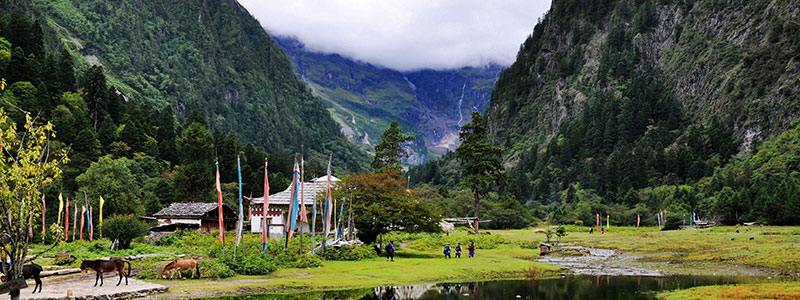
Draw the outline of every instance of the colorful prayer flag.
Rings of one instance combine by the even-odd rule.
[[[641,226],[640,225],[640,216],[641,215],[637,214],[637,227]]]
[[[103,214],[104,199],[101,195],[99,198],[99,222],[100,236],[102,239],[102,232]]]
[[[225,229],[224,227],[223,210],[222,195],[218,162],[215,162],[216,168],[216,188],[218,196],[218,211],[219,233],[219,237],[220,241],[224,244],[224,233]]]
[[[607,213],[606,224],[606,228],[607,230],[610,229],[610,221],[609,216]]]
[[[299,182],[300,173],[298,164],[295,160],[295,162],[293,170],[293,174],[291,200],[291,204],[287,230],[287,238],[291,238],[293,235],[293,231],[295,230],[298,213],[298,209],[299,203],[298,199],[299,187]]]
[[[325,216],[323,220],[323,227],[324,235],[323,244],[326,241],[330,231],[331,220],[332,214],[332,208],[331,210],[332,205],[331,200],[332,202],[331,189],[331,163],[332,155],[331,153],[329,160],[327,168],[327,184],[325,202],[323,213]]]
[[[80,228],[80,232],[79,234],[80,240],[83,240],[84,220],[84,219],[86,212],[86,208],[85,206],[81,206],[81,211]]]
[[[300,181],[300,190],[301,188],[300,197],[300,221],[308,224],[307,211],[305,206],[304,197],[304,158],[302,155],[301,158]]]
[[[239,186],[239,196],[238,207],[239,205],[238,214],[237,234],[236,243],[237,248],[240,245],[242,237],[243,217],[242,194],[242,181],[241,172],[240,159],[237,154],[237,170]]]
[[[93,207],[91,206],[89,206],[89,208],[87,212],[88,215],[87,220],[88,218],[89,232],[90,241],[93,241],[93,221],[92,223]]]
[[[600,220],[599,213],[596,213],[596,227],[600,227]]]
[[[45,219],[46,213],[46,202],[44,192],[42,195],[42,234],[43,242],[46,234],[46,223]]]
[[[64,237],[65,241],[68,237],[69,229],[69,198],[67,198],[66,201],[66,208],[67,208],[65,212],[65,224]],[[73,229],[73,233],[74,235],[74,231]]]
[[[62,195],[60,192],[58,197],[59,201],[59,210],[57,218],[57,225],[59,225],[60,227],[61,216],[63,212],[64,203],[63,200]]]

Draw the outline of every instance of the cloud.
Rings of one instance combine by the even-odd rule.
[[[550,7],[550,0],[346,0],[240,0],[241,4],[247,8],[271,34],[295,36],[313,51],[338,54],[359,60],[399,70],[410,70],[427,68],[442,69],[484,65],[490,62],[508,66],[514,61],[520,45],[531,32],[538,19]]]

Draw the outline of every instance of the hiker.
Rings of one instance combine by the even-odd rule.
[[[443,251],[445,259],[446,258],[451,258],[451,248],[449,244],[445,245]]]
[[[394,255],[395,249],[393,242],[393,239],[390,243],[385,246],[386,256],[386,260],[389,261],[391,260],[393,262]]]
[[[593,230],[594,231],[592,226],[591,228],[590,226],[590,229],[589,234],[593,234]]]
[[[461,257],[462,247],[460,242],[458,242],[455,248],[455,254],[456,258],[460,258]]]
[[[604,227],[601,227],[601,234],[604,234],[605,232],[605,231]]]
[[[468,247],[469,254],[469,258],[474,258],[475,252],[476,246],[475,248],[474,242],[471,242],[469,246]]]

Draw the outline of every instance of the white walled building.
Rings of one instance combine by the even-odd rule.
[[[282,238],[286,229],[285,226],[289,211],[289,206],[291,202],[292,187],[290,185],[286,190],[273,194],[269,195],[269,211],[267,212],[269,231],[269,238]],[[327,176],[312,179],[312,181],[304,184],[303,196],[305,201],[306,210],[308,214],[308,221],[313,220],[311,215],[315,193],[317,196],[317,209],[318,217],[323,209],[325,193],[327,186]],[[262,233],[262,227],[263,207],[264,197],[250,198],[250,222],[251,232],[256,233]],[[311,228],[310,224],[303,222],[298,218],[296,225],[298,232],[310,232]],[[331,175],[332,188],[338,183],[339,179]],[[301,201],[301,195],[298,195],[298,201]],[[322,228],[317,228],[318,232]]]

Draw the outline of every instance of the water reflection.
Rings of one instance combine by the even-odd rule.
[[[645,277],[622,276],[570,276],[562,278],[539,280],[510,280],[456,283],[424,284],[401,286],[385,286],[372,289],[314,292],[295,294],[279,294],[220,298],[233,300],[252,299],[344,299],[381,300],[424,299],[535,299],[540,300],[563,299],[631,299],[654,299],[654,291],[667,290],[706,285],[725,284],[760,281],[765,279],[750,277],[694,276]]]

